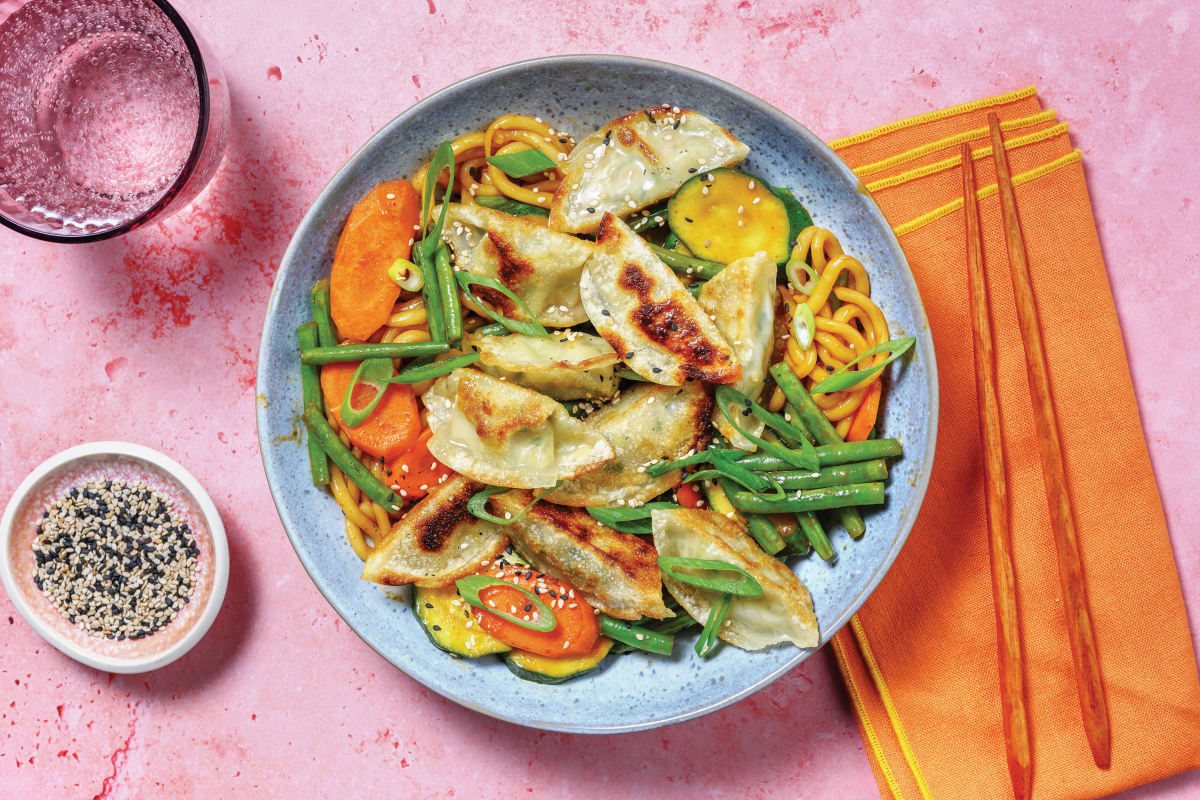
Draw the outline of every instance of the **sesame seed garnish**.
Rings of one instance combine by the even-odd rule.
[[[32,548],[37,567],[33,582],[62,613],[92,636],[119,640],[144,638],[169,624],[189,601],[195,585],[198,545],[188,525],[175,514],[170,500],[139,481],[93,479],[72,488],[44,511]]]

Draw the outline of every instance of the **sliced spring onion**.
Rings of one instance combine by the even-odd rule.
[[[763,450],[801,468],[815,471],[819,469],[819,459],[812,444],[805,433],[778,415],[771,412],[751,400],[741,393],[729,386],[718,386],[715,396],[718,409],[734,429]],[[743,407],[775,431],[798,442],[800,450],[793,450],[750,433],[741,427],[730,411],[731,406]]]
[[[625,533],[647,534],[651,533],[651,525],[649,519],[653,510],[658,509],[675,509],[680,507],[678,504],[664,501],[648,502],[638,507],[619,507],[589,506],[585,508],[591,516],[603,525]]]
[[[829,393],[853,388],[863,381],[872,377],[881,371],[894,360],[904,354],[916,341],[914,337],[891,340],[875,345],[833,373],[812,388],[810,395]],[[865,370],[849,371],[850,367],[881,352],[889,352],[890,356],[880,364]]]
[[[487,575],[472,575],[456,580],[456,587],[465,601],[473,607],[495,615],[526,629],[542,632],[552,632],[557,626],[557,620],[552,610],[535,594],[516,584]],[[479,591],[495,586],[503,586],[520,592],[535,608],[529,620],[508,613],[499,608],[485,604],[480,598]]]
[[[542,208],[510,198],[504,195],[486,196],[481,195],[475,197],[475,204],[515,216],[539,216],[546,217],[549,213],[548,209]]]
[[[741,567],[725,561],[714,559],[702,559],[673,556],[658,556],[658,565],[668,576],[682,582],[705,589],[739,596],[754,597],[762,596],[763,590],[757,579]],[[680,568],[737,573],[741,578],[734,579],[678,572]]]
[[[701,450],[671,462],[662,462],[654,464],[646,468],[646,474],[652,477],[657,477],[673,470],[702,463],[707,463],[716,457],[722,457],[735,461],[746,455],[745,451],[726,448],[713,447],[705,450]]]
[[[346,427],[351,428],[358,427],[368,419],[380,402],[387,388],[388,379],[393,375],[393,365],[390,358],[370,358],[361,362],[356,369],[347,388],[340,406],[340,423]],[[354,389],[361,384],[375,389],[375,395],[367,405],[361,408],[354,407],[352,401]]]
[[[619,369],[617,372],[618,376],[628,380],[640,382],[650,382],[645,378],[629,369]]]
[[[480,327],[470,332],[472,336],[508,335],[509,331],[502,323],[491,323]]]
[[[732,594],[723,594],[711,608],[703,629],[695,645],[695,653],[702,658],[708,658],[713,651],[717,643],[719,630],[727,615],[732,601]]]
[[[468,499],[466,507],[471,514],[478,518],[498,525],[505,526],[517,522],[547,493],[554,487],[545,489],[534,495],[530,503],[523,507],[516,515],[509,518],[502,518],[494,515],[487,511],[486,505],[489,498],[512,490],[508,487],[488,486]]]
[[[598,620],[601,631],[605,636],[634,648],[670,656],[673,648],[673,636],[652,630],[628,621],[615,619],[605,615],[599,615]]]
[[[468,366],[478,361],[479,357],[478,353],[467,353],[461,355],[429,363],[413,364],[386,380],[386,383],[409,384],[418,383],[445,375],[460,367]]]
[[[535,316],[519,297],[497,280],[488,276],[479,275],[466,271],[456,271],[454,275],[460,286],[469,293],[469,287],[473,285],[481,285],[499,292],[515,302],[530,317],[530,321],[515,320],[501,315],[482,302],[478,304],[493,320],[513,332],[541,338],[550,338],[549,332],[536,320]]]
[[[557,164],[539,150],[531,148],[530,149],[490,156],[486,159],[488,163],[498,168],[510,177],[520,178],[554,169]]]
[[[774,490],[763,496],[773,499],[783,499],[785,493],[777,481],[742,467],[733,460],[714,455],[711,459],[712,469],[697,471],[684,479],[684,483],[699,480],[709,480],[723,478],[730,479],[746,489],[756,493],[761,493]]]
[[[807,295],[812,293],[819,281],[819,277],[814,268],[801,258],[793,258],[788,261],[785,267],[785,272],[788,281],[793,288]]]
[[[434,241],[440,240],[440,235],[448,208],[448,202],[452,193],[455,174],[454,167],[455,159],[451,143],[444,140],[435,151],[426,174],[423,196],[421,221],[423,226],[428,225],[434,192],[441,174],[444,170],[448,170],[448,179],[438,223],[426,237]],[[432,250],[427,255],[432,256]]]
[[[406,259],[396,258],[388,269],[388,277],[405,291],[414,292],[419,291],[423,285],[423,279],[420,270],[417,265]]]
[[[811,346],[816,329],[816,322],[812,311],[806,303],[799,303],[793,314],[791,324],[792,335],[803,350]]]

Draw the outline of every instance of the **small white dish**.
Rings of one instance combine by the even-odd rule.
[[[0,580],[18,612],[35,631],[58,650],[83,664],[112,673],[138,673],[157,669],[179,659],[203,637],[219,612],[228,584],[229,554],[225,529],[213,501],[194,476],[176,461],[151,448],[126,442],[102,441],[71,447],[44,461],[21,482],[6,505],[0,524]],[[190,600],[170,624],[143,639],[119,641],[89,636],[83,629],[70,623],[32,583],[34,562],[29,550],[42,509],[72,486],[87,478],[100,476],[139,479],[174,501],[175,510],[190,526],[199,548],[196,585]]]

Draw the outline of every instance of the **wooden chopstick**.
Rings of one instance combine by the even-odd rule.
[[[1032,784],[1032,757],[1029,720],[1025,700],[1024,672],[1011,545],[1011,533],[995,365],[986,280],[984,273],[981,230],[976,202],[976,184],[971,146],[964,142],[962,149],[964,206],[965,211],[969,294],[972,319],[977,401],[980,412],[980,427],[985,457],[985,483],[991,569],[999,655],[999,670],[1003,725],[1009,773],[1016,800],[1028,800]]]
[[[1046,359],[1011,177],[998,117],[994,112],[989,114],[989,127],[1019,326],[1025,350],[1028,382],[1032,401],[1044,482],[1056,545],[1063,601],[1085,731],[1095,764],[1107,769],[1111,762],[1111,743],[1108,711],[1087,599],[1082,561],[1065,471],[1063,455],[1053,403]]]

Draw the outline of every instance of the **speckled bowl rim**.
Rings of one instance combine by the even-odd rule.
[[[781,124],[807,143],[868,200],[869,213],[882,232],[896,264],[911,275],[910,265],[890,224],[865,186],[845,162],[822,140],[787,114],[740,88],[699,71],[661,61],[628,56],[597,54],[574,54],[527,59],[484,71],[439,89],[393,118],[356,150],[326,184],[298,226],[282,258],[265,313],[256,381],[256,394],[266,385],[268,342],[266,333],[281,301],[283,277],[309,227],[318,221],[342,180],[352,174],[356,162],[381,140],[389,137],[449,93],[462,91],[535,65],[625,63],[660,69],[667,74],[709,85],[734,95]],[[559,732],[600,734],[633,732],[657,728],[704,716],[741,700],[773,683],[808,657],[812,651],[798,650],[796,656],[759,680],[706,706],[663,718],[622,725],[589,727],[556,723],[550,720],[533,721],[480,705],[456,693],[436,686],[387,658],[374,643],[357,629],[340,603],[330,596],[315,575],[316,569],[298,544],[294,523],[276,487],[277,477],[267,455],[265,410],[260,403],[256,411],[260,453],[272,497],[290,542],[319,592],[349,626],[375,652],[413,680],[460,705],[496,719],[520,725]],[[892,545],[865,586],[843,614],[825,628],[831,636],[846,624],[880,583],[908,537],[925,498],[934,458],[938,426],[939,392],[936,359],[927,316],[918,291],[913,312],[918,324],[916,349],[927,368],[925,375],[929,409],[924,461],[919,465],[911,499],[906,505]]]
[[[44,639],[62,653],[85,665],[111,673],[132,674],[147,672],[166,666],[184,655],[205,635],[219,612],[227,589],[229,570],[229,549],[224,525],[212,499],[196,478],[178,462],[163,453],[142,445],[119,441],[98,441],[68,448],[43,461],[20,483],[7,504],[0,525],[0,578],[11,601],[22,618]],[[16,583],[9,545],[14,532],[17,511],[25,500],[51,472],[85,457],[123,456],[144,461],[162,470],[176,480],[195,503],[206,523],[213,550],[213,582],[204,610],[184,636],[165,650],[135,659],[113,657],[93,652],[63,636],[29,606]]]

